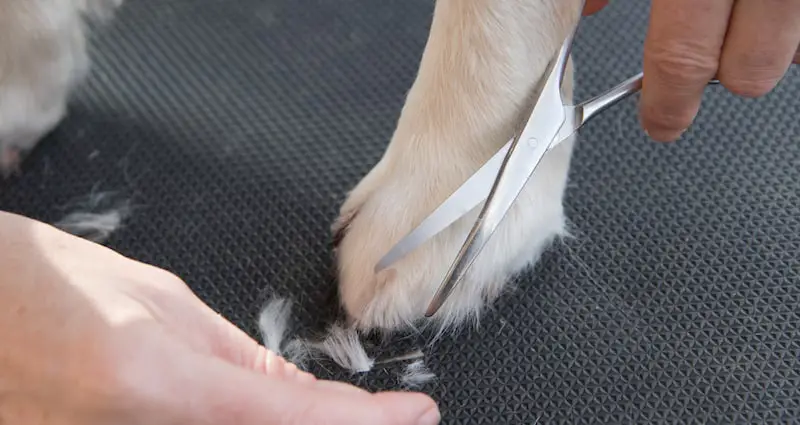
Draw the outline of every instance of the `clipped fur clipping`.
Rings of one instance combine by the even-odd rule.
[[[97,243],[103,243],[116,231],[123,226],[123,222],[133,213],[130,201],[126,199],[115,199],[115,192],[98,192],[94,190],[85,197],[74,202],[68,206],[72,211],[54,224],[54,226],[64,231]]]
[[[261,334],[264,347],[294,364],[299,368],[303,369],[309,356],[309,348],[304,341],[297,339],[285,342],[291,317],[292,305],[289,300],[282,298],[276,298],[269,301],[262,310],[259,316],[258,323],[259,330]]]
[[[300,339],[294,339],[286,344],[281,355],[287,360],[301,369],[305,369],[306,363],[310,356],[310,350],[306,342]]]
[[[374,359],[368,355],[360,341],[357,331],[353,329],[346,329],[336,325],[329,329],[328,335],[323,341],[312,343],[310,348],[323,353],[329,357],[340,366],[349,370],[360,373],[367,372],[371,370],[374,365]]]
[[[326,337],[320,341],[308,341],[300,339],[296,339],[286,342],[292,308],[291,302],[283,298],[276,298],[269,301],[262,310],[259,316],[258,323],[264,346],[268,349],[292,362],[299,368],[303,368],[305,363],[312,354],[319,353],[328,357],[341,367],[357,373],[369,372],[374,364],[374,360],[366,352],[355,329],[348,329],[335,325],[330,328]]]
[[[435,374],[429,371],[425,365],[423,360],[417,360],[406,366],[404,372],[401,376],[401,381],[405,387],[414,388],[421,386],[435,378]]]
[[[296,339],[286,342],[292,308],[291,302],[283,298],[276,298],[269,301],[262,310],[259,316],[258,323],[264,346],[268,349],[290,361],[300,368],[304,367],[305,363],[312,354],[319,353],[328,357],[340,366],[354,372],[361,373],[371,371],[375,361],[366,352],[360,341],[357,331],[353,329],[348,329],[335,325],[329,329],[327,336],[322,341],[308,341],[300,339]]]
[[[435,375],[426,368],[423,361],[424,355],[420,349],[407,354],[377,361],[367,353],[360,340],[358,331],[353,328],[346,328],[336,324],[329,328],[326,336],[322,340],[312,341],[296,338],[287,341],[292,317],[292,303],[286,298],[275,298],[267,302],[258,317],[258,325],[265,348],[283,357],[301,369],[305,369],[306,363],[310,358],[318,358],[318,354],[325,356],[341,367],[355,373],[365,373],[371,371],[375,365],[402,362],[410,362],[400,373],[399,379],[404,387],[411,388],[420,386],[434,379]]]
[[[263,341],[264,347],[278,355],[283,356],[282,348],[290,317],[292,308],[291,304],[286,299],[280,298],[269,301],[260,313],[258,322]]]

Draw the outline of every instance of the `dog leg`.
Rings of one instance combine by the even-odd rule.
[[[349,195],[334,226],[340,299],[353,324],[362,329],[396,330],[417,325],[457,253],[479,212],[479,208],[391,267],[377,275],[372,271],[376,263],[396,242],[417,225],[514,135],[537,92],[547,67],[579,15],[579,0],[440,0],[436,3],[432,26],[417,77],[409,93],[391,141],[382,158]],[[511,277],[534,263],[552,240],[566,232],[562,201],[574,141],[568,141],[548,153],[462,284],[452,294],[433,319],[440,329],[462,324],[469,318],[476,319],[484,305],[498,297]],[[563,90],[568,101],[572,95],[572,66],[570,62]]]
[[[0,173],[7,174],[16,170],[25,152],[33,148],[41,138],[53,129],[65,117],[67,100],[71,89],[86,75],[89,65],[85,43],[84,18],[89,16],[106,17],[122,0],[0,0]]]

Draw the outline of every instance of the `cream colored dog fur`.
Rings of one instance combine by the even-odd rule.
[[[377,277],[372,270],[378,259],[460,185],[518,130],[549,62],[579,15],[580,0],[437,0],[428,42],[392,139],[381,160],[350,193],[333,228],[337,241],[336,253],[341,301],[355,327],[390,331],[424,324],[423,313],[467,234],[477,210]],[[108,16],[123,0],[0,0],[0,166],[7,172],[16,165],[20,152],[31,148],[64,118],[67,96],[88,71],[84,19]],[[501,293],[512,276],[535,263],[544,249],[566,231],[562,203],[574,140],[550,151],[466,279],[433,319],[440,330],[464,324]],[[564,86],[565,99],[572,99],[572,69],[570,64]]]

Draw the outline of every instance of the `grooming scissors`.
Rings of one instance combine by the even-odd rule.
[[[641,72],[604,93],[576,105],[565,105],[561,91],[561,86],[579,22],[561,46],[551,65],[545,84],[522,131],[505,145],[431,214],[391,249],[376,265],[375,272],[385,269],[445,229],[486,200],[476,221],[442,283],[426,311],[426,318],[435,314],[458,283],[459,284],[507,213],[546,153],[551,149],[568,139],[592,118],[618,102],[641,90],[643,77]],[[708,84],[717,84],[718,80],[713,80]]]

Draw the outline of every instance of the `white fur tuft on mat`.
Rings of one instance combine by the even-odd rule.
[[[113,200],[115,193],[111,192],[97,192],[93,189],[89,195],[73,203],[73,211],[54,224],[54,226],[64,231],[97,243],[103,243],[117,230],[121,227],[123,223],[131,214],[132,208],[129,200]]]
[[[418,387],[434,379],[436,375],[429,371],[425,365],[423,360],[417,360],[407,365],[401,378],[401,382],[406,386],[412,388]]]
[[[293,339],[284,347],[282,356],[287,360],[301,369],[305,369],[306,362],[310,356],[310,350],[306,342],[300,339]]]
[[[406,387],[417,387],[435,378],[435,375],[426,368],[422,359],[425,355],[419,350],[400,356],[378,361],[368,355],[360,340],[358,331],[353,328],[347,328],[337,325],[330,327],[325,338],[320,341],[310,341],[296,338],[286,342],[291,318],[292,306],[290,301],[284,298],[275,298],[266,303],[259,315],[258,323],[264,346],[304,370],[306,361],[315,354],[319,353],[329,358],[341,367],[356,373],[370,372],[376,363],[383,364],[397,362],[414,361],[403,369],[400,380]]]
[[[299,339],[294,339],[284,344],[291,317],[292,305],[289,300],[282,298],[276,298],[269,301],[262,310],[259,316],[258,323],[264,347],[294,364],[299,368],[303,369],[309,356],[309,348],[306,342]]]
[[[367,354],[360,341],[357,331],[353,329],[346,329],[336,325],[329,329],[328,335],[323,341],[310,343],[310,347],[325,354],[340,366],[355,372],[361,373],[370,371],[374,364],[374,359]]]
[[[302,369],[306,361],[313,353],[319,353],[328,357],[340,366],[351,371],[362,373],[371,370],[375,361],[367,354],[360,341],[357,331],[353,329],[346,329],[337,325],[330,328],[326,337],[320,341],[308,341],[300,339],[294,339],[285,344],[292,309],[290,301],[283,298],[276,298],[269,301],[262,310],[259,316],[258,323],[264,346],[275,353],[282,356]]]
[[[260,314],[258,322],[263,341],[264,347],[278,355],[283,356],[282,348],[283,342],[286,334],[292,309],[291,303],[287,300],[282,298],[276,298],[267,303]]]

